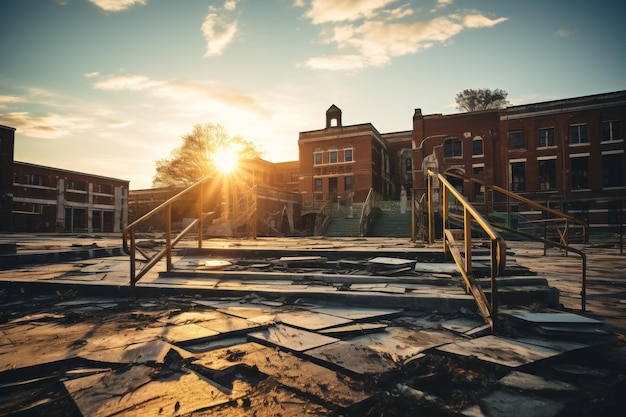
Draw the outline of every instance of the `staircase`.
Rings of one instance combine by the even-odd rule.
[[[359,218],[347,218],[333,217],[324,235],[328,237],[357,237],[360,235],[359,230]]]
[[[385,209],[377,211],[372,228],[369,236],[376,237],[411,237],[411,214],[409,211],[402,213],[398,210],[386,210]]]

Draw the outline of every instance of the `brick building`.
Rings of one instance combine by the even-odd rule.
[[[398,169],[401,164],[407,165],[397,160],[402,152],[405,160],[410,158],[406,150],[411,150],[411,132],[400,132],[383,135],[370,123],[347,126],[342,125],[342,111],[333,104],[326,112],[326,127],[323,129],[299,133],[299,190],[303,198],[324,199],[328,197],[333,200],[363,202],[371,188],[385,200],[399,195],[400,187],[410,183],[409,177],[402,180],[402,173]]]
[[[21,162],[13,161],[13,231],[32,232],[120,232],[127,223],[127,204],[129,181]]]
[[[416,187],[425,187],[425,173],[428,168],[442,173],[448,170],[483,179],[488,182],[589,222],[592,228],[615,228],[621,221],[620,217],[626,194],[625,149],[623,127],[626,122],[626,91],[609,93],[509,107],[499,110],[491,110],[450,115],[422,115],[418,108],[413,119],[414,161],[414,183]],[[453,180],[454,184],[471,200],[479,201],[484,190],[475,184]],[[515,204],[506,209],[524,215],[532,214],[525,205]]]
[[[120,232],[127,223],[127,202],[129,181],[22,162],[14,161],[14,151],[15,129],[0,125],[0,232]]]

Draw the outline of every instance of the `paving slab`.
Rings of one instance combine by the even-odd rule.
[[[243,318],[223,315],[223,317],[217,320],[206,321],[197,323],[200,326],[222,334],[235,332],[239,332],[243,330],[253,330],[262,327],[265,323],[254,322]]]
[[[536,396],[532,396],[506,391],[494,391],[479,400],[480,406],[470,407],[462,411],[462,414],[469,417],[553,417],[559,414],[565,406],[562,402]]]
[[[153,341],[130,344],[126,346],[121,346],[96,350],[88,349],[84,349],[78,352],[76,356],[86,359],[95,361],[119,364],[143,364],[150,363],[163,364],[169,352],[173,350],[183,357],[191,357],[189,353],[167,342],[160,340],[151,340]]]
[[[440,351],[463,356],[475,356],[483,361],[495,363],[513,368],[519,367],[530,363],[559,355],[560,351],[505,338],[490,335],[474,339],[459,341],[441,346],[435,349]]]
[[[341,325],[344,325],[352,322],[352,320],[339,317],[327,314],[305,310],[276,314],[276,321],[290,326],[312,331],[319,330]]]
[[[311,309],[311,311],[327,314],[355,321],[363,321],[384,320],[396,317],[402,314],[403,310],[397,309],[381,309],[373,307],[371,308],[364,308],[344,306],[323,307],[316,307]]]
[[[459,338],[448,332],[433,330],[416,330],[399,327],[387,327],[386,331],[354,338],[350,340],[351,343],[365,346],[390,358],[395,362],[403,364],[410,360],[414,357],[428,349],[457,340]]]
[[[195,323],[209,321],[222,318],[225,316],[219,312],[213,311],[190,311],[171,315],[167,317],[162,317],[157,320],[158,321],[165,324],[178,325]]]
[[[506,314],[517,319],[522,320],[537,325],[544,325],[557,324],[562,325],[566,324],[578,326],[583,325],[589,325],[600,326],[604,324],[601,321],[580,315],[566,312],[544,313],[521,311],[507,311]]]
[[[300,352],[328,344],[338,341],[338,339],[303,330],[280,324],[276,324],[264,330],[257,332],[253,332],[249,334],[250,339],[261,343],[273,345],[287,350]]]
[[[226,394],[194,373],[186,372],[174,373],[170,375],[159,375],[157,370],[150,367],[137,365],[124,372],[111,372],[65,381],[64,385],[83,415],[93,417],[120,415],[143,415],[147,416],[170,415],[184,415],[214,405],[228,402],[244,395],[251,390],[249,386],[234,388],[230,394]]]
[[[332,337],[343,338],[361,336],[361,335],[384,331],[388,326],[387,324],[371,323],[353,323],[355,324],[344,325],[326,329],[321,330],[317,331],[321,334],[327,335]]]
[[[370,397],[371,393],[364,382],[355,380],[350,377],[298,357],[293,354],[252,343],[247,345],[238,346],[205,353],[199,356],[192,364],[214,369],[216,364],[222,365],[222,370],[228,369],[228,364],[242,363],[252,368],[256,367],[262,373],[270,376],[281,384],[308,395],[320,398],[323,402],[332,404],[338,407],[346,407]]]
[[[458,333],[463,334],[483,325],[484,323],[474,319],[463,317],[445,321],[441,325],[442,328]]]
[[[221,332],[200,325],[207,322],[201,322],[199,323],[192,323],[181,325],[171,325],[163,327],[160,337],[165,340],[171,343],[187,343],[195,341],[199,342],[210,338],[221,333]]]
[[[396,370],[400,367],[399,363],[395,362],[388,356],[367,346],[359,344],[355,344],[348,341],[341,341],[334,343],[305,351],[305,355],[315,359],[318,362],[331,369],[339,369],[343,372],[356,377],[362,378],[369,375],[377,375]]]
[[[75,323],[71,327],[52,322],[35,323],[24,322],[14,325],[5,325],[2,329],[2,342],[0,346],[0,372],[68,359],[76,356],[78,350],[82,348],[85,341],[81,339],[82,335],[91,334],[96,327],[92,324],[84,323]]]
[[[526,373],[517,371],[513,371],[498,381],[499,385],[506,387],[524,391],[546,391],[569,392],[579,390],[576,386],[563,381],[553,380]]]

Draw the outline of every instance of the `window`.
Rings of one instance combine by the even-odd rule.
[[[290,178],[291,178],[290,182],[298,182],[299,180],[299,171],[291,171],[291,173]]]
[[[107,184],[99,184],[97,185],[96,186],[96,192],[106,194],[111,194],[111,185]]]
[[[87,190],[87,184],[85,181],[71,180],[68,183],[67,189],[85,191]]]
[[[353,160],[353,151],[352,147],[345,147],[344,150],[344,161],[347,162],[352,162]]]
[[[331,148],[329,151],[329,163],[334,164],[336,164],[338,161],[338,152],[336,148]]]
[[[42,175],[36,174],[27,174],[27,184],[32,185],[42,186],[45,185],[44,182],[44,178]]]
[[[580,124],[576,125],[571,125],[570,128],[571,140],[571,144],[583,144],[588,143],[587,124]]]
[[[619,152],[621,153],[607,154],[602,155],[603,179],[603,187],[618,187],[624,185],[624,152]]]
[[[348,191],[352,190],[353,181],[353,177],[351,176],[348,176],[344,177],[344,191]]]
[[[322,192],[322,179],[318,178],[314,180],[314,191],[317,192]]]
[[[477,156],[481,156],[484,154],[483,145],[483,139],[479,137],[475,137],[473,141],[473,146],[472,155]]]
[[[319,165],[323,164],[323,154],[321,151],[317,151],[317,149],[314,153],[314,165]]]
[[[589,187],[588,180],[588,156],[584,156],[580,157],[574,157],[570,158],[571,172],[572,190],[577,190],[586,189]]]
[[[602,141],[614,141],[620,139],[619,134],[619,122],[615,120],[613,121],[602,121],[601,127]]]
[[[484,173],[485,169],[484,165],[479,165],[481,166],[474,166],[473,169],[473,177],[479,179],[484,179]],[[485,189],[484,186],[478,183],[474,183],[474,196],[477,197],[482,197],[484,193]]]
[[[546,160],[539,160],[538,163],[539,187],[540,191],[547,191],[556,190],[556,159],[550,159]]]
[[[445,139],[444,144],[444,157],[462,157],[462,143],[460,139],[456,137],[453,137]]]
[[[526,162],[513,162],[510,164],[511,182],[511,191],[516,192],[521,192],[525,191],[525,168]]]
[[[515,131],[508,131],[508,147],[510,150],[517,149],[521,149],[525,148],[524,130],[519,130]]]
[[[405,172],[406,174],[410,174],[412,171],[412,159],[410,158],[406,158],[405,161]]]
[[[554,128],[542,128],[538,130],[538,147],[545,147],[554,146]]]

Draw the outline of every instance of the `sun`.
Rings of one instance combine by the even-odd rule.
[[[231,147],[223,147],[216,151],[213,157],[213,161],[216,167],[221,173],[226,174],[230,173],[237,168],[239,156],[237,151]]]

